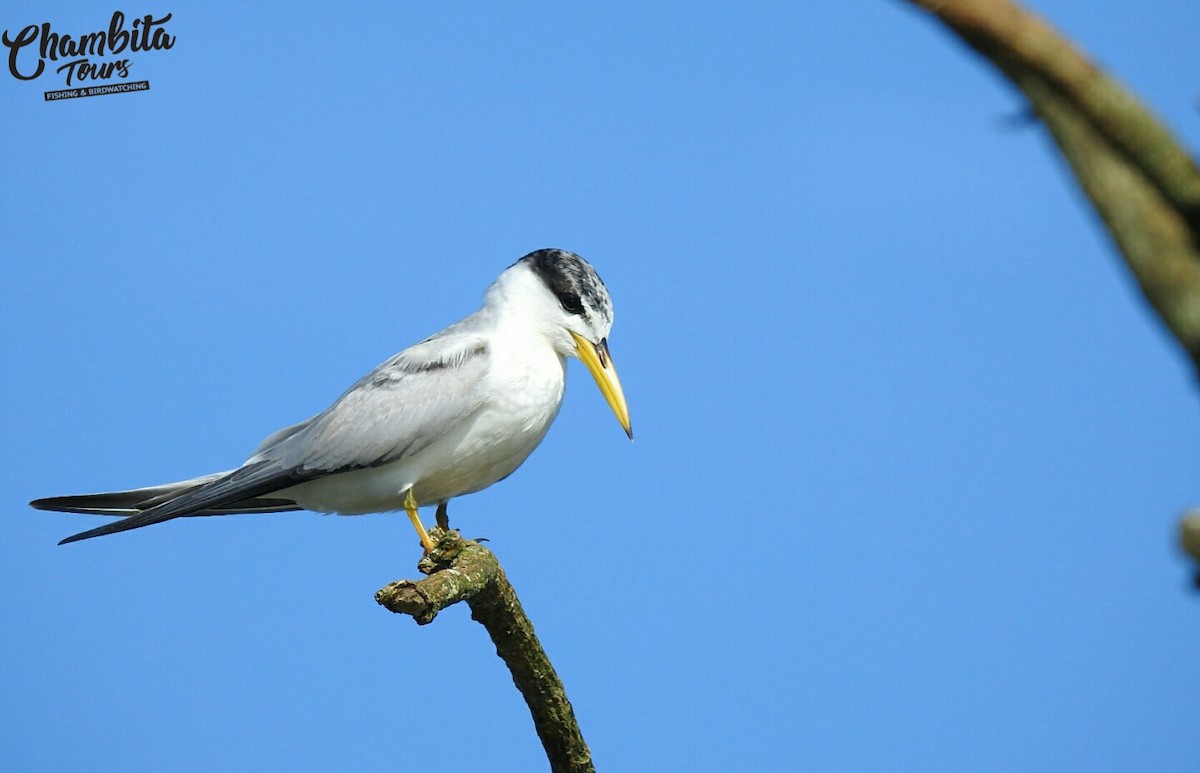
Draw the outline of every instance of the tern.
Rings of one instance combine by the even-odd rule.
[[[438,526],[448,528],[447,504],[450,499],[482,490],[512,474],[544,438],[562,403],[568,357],[584,362],[628,437],[633,440],[628,406],[607,344],[614,313],[609,293],[594,268],[579,255],[560,249],[541,249],[526,255],[503,272],[486,292],[482,307],[466,318],[391,357],[352,386],[323,413],[269,435],[239,468],[172,483],[131,490],[38,499],[29,504],[43,510],[125,516],[121,519],[65,538],[63,544],[143,527],[181,517],[308,510],[348,515],[405,510],[428,553],[434,546],[418,515],[418,507],[436,504]]]

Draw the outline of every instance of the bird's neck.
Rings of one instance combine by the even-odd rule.
[[[545,302],[546,290],[540,279],[525,264],[517,264],[506,271],[488,288],[483,306],[478,313],[484,317],[488,324],[510,336],[530,341],[537,340],[545,341],[561,357],[567,354],[563,347],[570,347],[570,342],[558,329],[558,325],[552,315],[548,315]]]

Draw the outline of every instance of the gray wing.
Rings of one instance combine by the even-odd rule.
[[[68,537],[62,544],[141,527],[183,516],[244,512],[230,507],[239,503],[257,503],[278,509],[297,509],[294,503],[268,497],[274,492],[310,480],[347,471],[380,466],[417,453],[479,408],[484,398],[483,380],[490,364],[490,352],[482,335],[452,332],[453,328],[393,356],[350,388],[329,409],[311,419],[269,435],[250,458],[236,470],[183,483],[198,483],[121,520]],[[68,497],[37,501],[43,509],[65,509],[49,505],[73,498]]]
[[[482,381],[490,365],[490,353],[485,339],[478,335],[462,334],[436,337],[416,345],[391,358],[350,388],[332,407],[274,443],[265,443],[246,463],[271,463],[307,475],[314,471],[329,473],[380,466],[417,453],[480,407],[483,400]]]

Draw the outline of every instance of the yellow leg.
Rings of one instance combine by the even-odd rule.
[[[410,487],[406,493],[403,503],[407,514],[418,534],[426,555],[432,551],[434,544],[422,523],[418,514],[417,503]]]

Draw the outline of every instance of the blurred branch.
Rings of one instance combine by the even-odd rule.
[[[484,626],[527,703],[553,771],[594,772],[589,750],[583,738],[564,688],[537,637],[495,555],[478,543],[462,539],[457,532],[434,529],[431,533],[437,542],[435,549],[419,563],[418,567],[427,577],[419,581],[400,580],[376,592],[376,601],[392,612],[409,615],[420,625],[429,624],[443,608],[465,600],[472,611],[472,618]]]
[[[1179,537],[1180,545],[1185,553],[1193,560],[1196,571],[1195,580],[1196,587],[1200,588],[1200,508],[1196,508],[1184,515],[1180,522]]]
[[[1186,150],[1138,100],[1041,19],[1010,0],[908,0],[930,13],[1004,73],[1025,94],[1038,117],[1043,121],[1092,202],[1148,300],[1200,372],[1200,170]]]
[[[1188,152],[1134,96],[1040,18],[1010,0],[908,0],[934,16],[1001,71],[1020,89],[1048,130],[1091,201],[1146,297],[1200,374],[1200,170]],[[1192,512],[1180,524],[1181,543],[1188,554],[1200,562],[1200,516]]]

